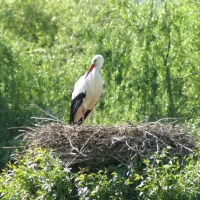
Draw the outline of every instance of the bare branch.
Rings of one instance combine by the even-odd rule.
[[[13,146],[9,147],[0,147],[3,149],[11,149],[24,148],[26,146]]]

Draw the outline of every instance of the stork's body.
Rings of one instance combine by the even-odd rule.
[[[104,60],[102,56],[100,55],[95,55],[92,60],[92,64],[87,73],[80,78],[76,83],[72,94],[71,108],[70,119],[70,124],[81,124],[86,118],[93,109],[95,105],[98,101],[102,93],[103,87],[103,81],[101,76],[99,72],[101,68],[103,65]]]

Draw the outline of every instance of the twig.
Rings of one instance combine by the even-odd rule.
[[[125,142],[128,147],[132,150],[135,151],[128,143],[127,141]]]
[[[149,132],[145,132],[148,134],[155,138],[156,138],[156,143],[157,153],[159,153],[159,149],[161,149],[159,147],[158,140],[162,142],[164,142],[158,138],[158,137],[153,134]]]
[[[80,150],[80,152],[82,152],[84,148],[93,136],[99,132],[100,131],[93,133],[87,140]]]
[[[27,133],[23,133],[21,134],[16,137],[15,136],[15,140],[25,135]]]
[[[27,127],[23,126],[25,127],[11,127],[7,128],[8,130],[13,129],[27,129],[31,131],[35,130],[33,129],[35,128]]]
[[[84,157],[88,156],[84,154],[75,147],[73,146],[71,140],[67,137],[68,140],[72,148],[79,154],[83,155]]]
[[[55,120],[55,121],[59,122],[64,123],[64,122],[60,120],[56,117],[46,111],[37,105],[38,104],[33,103],[30,105],[37,107],[39,109],[48,116]]]
[[[3,149],[11,149],[20,148],[24,148],[26,146],[13,146],[11,147],[0,147]]]
[[[128,167],[130,166],[120,160],[116,157],[114,156],[110,156],[112,157],[118,161],[122,164]]]
[[[33,119],[42,120],[49,121],[60,122],[64,124],[66,124],[66,123],[58,119],[48,118],[34,117],[30,117]]]
[[[74,161],[77,159],[78,155],[76,155],[71,161],[66,164],[67,167],[72,166],[70,165],[74,164]]]
[[[178,145],[192,153],[193,151],[193,150],[183,145],[176,141],[175,141]]]
[[[177,120],[175,121],[180,120],[184,118],[163,118],[158,120],[155,122],[160,122],[166,120]]]

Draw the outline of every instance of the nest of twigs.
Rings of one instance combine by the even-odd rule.
[[[61,160],[68,166],[89,166],[93,165],[98,166],[102,166],[115,164],[120,164],[128,166],[133,165],[137,162],[138,156],[145,158],[150,156],[154,153],[160,153],[165,148],[170,154],[177,154],[181,156],[192,153],[195,146],[195,138],[188,132],[184,129],[183,125],[176,125],[172,123],[164,124],[157,122],[152,123],[148,123],[136,125],[131,124],[119,126],[90,126],[76,127],[64,124],[54,123],[47,124],[25,132],[24,136],[24,140],[26,140],[29,148],[38,147],[42,147],[48,149],[50,148],[54,150]]]

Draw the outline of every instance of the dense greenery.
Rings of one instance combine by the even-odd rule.
[[[102,54],[106,60],[101,73],[105,81],[103,95],[95,110],[95,123],[106,124],[120,124],[127,120],[140,121],[148,117],[150,121],[165,117],[175,117],[192,122],[197,128],[200,112],[200,58],[199,54],[200,46],[200,1],[190,0],[145,0],[141,1],[133,0],[105,0],[101,1],[93,0],[84,1],[72,0],[51,0],[47,1],[33,0],[26,1],[20,0],[2,0],[0,4],[0,105],[0,147],[17,145],[20,141],[12,140],[18,134],[17,129],[9,129],[13,127],[29,126],[33,123],[32,116],[42,117],[52,115],[61,120],[68,122],[71,91],[75,82],[88,68],[93,55]],[[102,176],[98,174],[87,178],[88,184],[95,176],[104,177],[106,183],[112,189],[111,194],[115,193],[117,187],[121,187],[121,178],[117,185],[110,185],[115,176],[108,178],[106,172],[101,172]],[[0,169],[5,166],[11,152],[0,148]],[[178,188],[166,188],[170,190],[181,191],[181,185],[184,180],[178,179],[169,181],[176,181]],[[192,170],[189,163],[184,170],[191,172],[190,177],[192,177],[193,170],[198,170],[198,165]],[[160,192],[159,187],[154,193],[162,198],[165,194]],[[195,194],[198,181],[196,180],[191,200]],[[183,197],[176,196],[187,200],[188,191],[186,190]],[[167,175],[162,184],[166,185],[169,180]],[[147,190],[151,188],[147,178],[144,185],[148,185]],[[76,187],[82,187],[83,183],[79,182]],[[184,183],[189,185],[189,179],[185,179]],[[87,190],[86,194],[80,193],[79,195],[91,195]],[[155,172],[151,171],[153,175],[161,176]],[[165,173],[164,169],[161,167],[160,171]],[[173,171],[173,164],[169,169]],[[104,193],[109,192],[106,187]],[[118,197],[123,198],[119,192]]]
[[[17,166],[15,165],[9,164],[9,170],[5,171],[6,175],[3,177],[1,177],[1,183],[0,190],[2,199],[47,199],[67,199],[72,192],[72,188],[71,179],[69,173],[62,168],[59,159],[54,157],[51,152],[47,153],[47,152],[43,150],[39,150],[36,152],[27,152],[25,157],[21,158],[20,154],[17,154]]]
[[[8,164],[9,169],[4,170],[2,175],[0,177],[0,195],[2,199],[13,199],[17,200],[26,199],[79,199],[83,200],[96,199],[102,200],[106,199],[131,200],[136,199],[169,200],[173,199],[186,200],[190,199],[191,200],[199,199],[200,195],[199,181],[200,179],[200,164],[198,160],[199,155],[195,153],[195,160],[193,155],[184,160],[184,166],[179,164],[179,158],[170,156],[164,151],[159,155],[156,154],[149,159],[144,161],[144,168],[138,170],[117,166],[119,167],[111,167],[107,169],[99,169],[99,171],[91,173],[88,169],[82,169],[78,172],[75,172],[71,169],[64,167],[57,157],[55,157],[51,151],[48,152],[41,149],[36,149],[33,151],[27,151],[25,155],[15,154],[16,164]]]
[[[97,107],[96,122],[101,123],[120,123],[126,120],[143,120],[144,116],[149,115],[151,120],[162,117],[182,117],[186,119],[198,118],[199,114],[199,51],[200,46],[199,39],[200,30],[199,11],[200,3],[196,1],[181,0],[177,1],[146,1],[142,2],[128,1],[113,1],[105,0],[100,2],[94,0],[89,2],[85,1],[39,1],[1,1],[0,13],[1,31],[1,100],[10,111],[14,112],[16,121],[21,125],[36,110],[30,106],[34,103],[43,109],[47,109],[60,119],[68,120],[69,116],[70,93],[74,83],[80,75],[86,71],[94,54],[101,53],[105,58],[105,64],[102,72],[105,84],[103,97]]]

